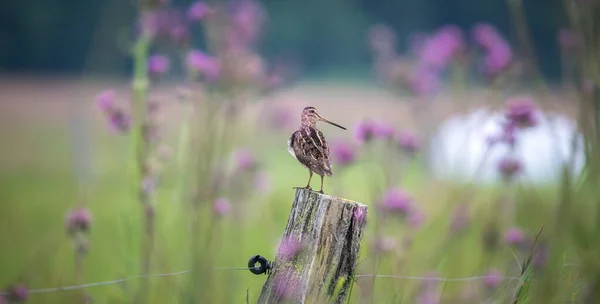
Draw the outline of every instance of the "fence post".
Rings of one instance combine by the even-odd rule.
[[[257,303],[343,303],[348,296],[352,285],[354,272],[366,221],[367,206],[359,203],[305,189],[299,188],[296,193],[289,218],[272,269],[262,289]]]

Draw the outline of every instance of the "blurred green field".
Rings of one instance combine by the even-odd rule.
[[[94,94],[111,83],[84,83],[72,81],[39,87],[33,82],[23,85],[5,85],[0,113],[0,140],[4,143],[0,160],[0,242],[3,246],[1,257],[0,287],[20,281],[32,289],[75,285],[74,249],[64,230],[64,212],[85,200],[94,216],[89,241],[90,249],[84,263],[84,281],[92,283],[136,276],[141,272],[142,209],[135,197],[127,169],[131,151],[127,137],[109,134],[92,105]],[[250,107],[235,138],[234,146],[250,148],[258,157],[270,181],[269,192],[256,191],[232,203],[234,211],[224,218],[214,217],[211,204],[203,204],[201,232],[190,232],[191,207],[180,190],[184,179],[173,161],[167,165],[165,178],[157,193],[156,238],[152,261],[152,273],[170,273],[189,269],[193,259],[202,259],[213,267],[244,267],[252,255],[259,254],[272,259],[285,226],[294,195],[292,187],[304,185],[309,174],[287,153],[286,142],[291,130],[268,131],[256,120],[262,106],[277,102],[291,106],[294,127],[301,108],[309,104],[317,107],[323,115],[349,128],[366,116],[382,117],[400,127],[411,127],[410,117],[403,104],[390,94],[366,84],[328,83],[323,84],[307,83]],[[358,274],[373,274],[375,264],[377,273],[401,276],[423,276],[434,270],[440,277],[467,277],[484,275],[490,266],[496,267],[509,276],[516,276],[528,252],[515,252],[500,241],[500,249],[491,253],[484,251],[482,234],[489,220],[498,216],[493,206],[500,204],[505,190],[500,187],[466,191],[466,185],[458,185],[428,178],[416,161],[402,169],[401,187],[411,192],[425,213],[425,223],[414,232],[398,220],[390,219],[376,224],[376,208],[374,199],[384,190],[381,164],[361,155],[365,159],[325,180],[326,193],[369,204],[367,231],[359,260]],[[211,288],[202,303],[244,303],[248,291],[250,303],[256,301],[266,277],[239,270],[214,270],[192,277],[199,280],[191,282],[192,274],[151,278],[150,303],[185,303],[182,293],[186,288]],[[552,187],[518,187],[514,198],[517,211],[516,224],[533,237],[543,224],[551,232],[558,191]],[[423,281],[377,277],[374,290],[370,290],[372,278],[358,278],[352,294],[352,303],[412,303]],[[84,113],[91,126],[88,154],[84,159],[89,165],[90,179],[81,181],[73,164],[72,130],[68,128],[71,113]],[[87,288],[95,303],[130,303],[140,280],[131,280],[124,283]],[[469,292],[486,292],[480,280],[441,283],[439,287],[442,303],[478,303],[460,297]],[[457,204],[469,201],[472,220],[466,231],[457,236],[450,235],[451,214]],[[81,290],[31,294],[29,303],[73,303],[78,301]],[[397,243],[393,250],[384,253],[375,262],[372,253],[376,233],[394,239]],[[492,295],[502,304],[512,297],[515,281],[506,281]],[[204,256],[190,256],[190,239],[194,235],[208,241]],[[175,149],[177,141],[177,119],[167,118],[169,129],[165,141]],[[350,137],[352,133],[323,127],[324,134],[331,140]],[[578,271],[562,268],[557,282],[568,282]],[[572,296],[574,288],[568,286],[556,294]],[[406,236],[412,236],[412,246],[404,247]],[[564,263],[570,263],[570,256],[564,255]],[[318,186],[318,177],[313,180],[313,188]],[[177,116],[177,109],[167,112]]]

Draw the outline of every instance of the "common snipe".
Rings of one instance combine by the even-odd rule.
[[[288,152],[297,159],[304,167],[308,168],[310,176],[306,187],[295,187],[300,188],[311,189],[310,184],[313,173],[321,176],[321,188],[320,193],[323,193],[323,179],[324,175],[333,176],[329,147],[327,142],[324,137],[322,132],[316,128],[317,121],[322,121],[333,125],[345,130],[345,128],[320,116],[315,108],[308,106],[302,111],[301,118],[301,125],[299,129],[292,134],[288,140]]]

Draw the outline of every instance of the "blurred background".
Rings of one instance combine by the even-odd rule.
[[[266,278],[245,270],[247,259],[256,254],[275,260],[294,197],[294,186],[305,186],[309,173],[289,153],[285,142],[299,126],[303,108],[314,105],[322,116],[346,127],[346,131],[318,122],[329,144],[335,175],[325,178],[324,193],[367,204],[366,226],[348,303],[597,303],[600,299],[597,238],[600,234],[599,153],[600,64],[597,37],[600,6],[596,1],[456,0],[385,1],[381,0],[234,0],[46,1],[33,0],[0,2],[0,245],[0,303],[256,303]],[[282,298],[293,297],[286,285],[280,288]],[[321,179],[314,175],[311,186],[317,191]],[[306,254],[296,245],[292,255]]]

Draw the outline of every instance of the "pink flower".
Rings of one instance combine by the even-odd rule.
[[[363,144],[370,141],[373,137],[375,132],[374,130],[375,128],[375,123],[370,120],[365,120],[356,125],[354,132],[355,139],[361,144]]]
[[[220,197],[222,198],[217,198],[213,203],[213,211],[214,211],[216,215],[221,216],[228,214],[231,209],[231,205],[228,199],[226,198]]]
[[[360,222],[364,221],[366,218],[366,208],[362,207],[355,207],[354,211],[353,212],[353,217],[355,221]]]
[[[412,155],[419,151],[420,145],[418,137],[413,133],[408,131],[400,131],[397,136],[397,140],[399,148],[406,153],[410,155]]]
[[[490,24],[484,23],[480,23],[475,26],[473,30],[473,35],[474,39],[483,49],[486,53],[484,57],[484,70],[487,75],[494,76],[506,70],[511,63],[512,63],[513,57],[512,51],[508,43],[501,36]]]
[[[387,210],[393,212],[398,212],[406,216],[411,211],[413,200],[410,194],[400,189],[393,188],[385,192],[381,200],[383,204],[382,207]]]
[[[192,71],[196,73],[201,73],[206,79],[211,81],[216,80],[219,76],[221,72],[221,65],[217,57],[209,56],[202,52],[198,50],[191,50],[188,54],[186,60],[188,68]]]
[[[298,240],[294,238],[290,237],[286,237],[281,240],[279,247],[279,253],[283,259],[288,260],[294,257],[300,253],[303,249],[304,247],[302,243]]]
[[[111,89],[107,89],[99,93],[96,97],[96,102],[98,107],[101,111],[105,112],[113,108],[115,103],[116,98],[116,94],[114,90]]]
[[[441,85],[438,72],[434,69],[430,67],[425,66],[421,66],[414,69],[408,80],[408,90],[414,94],[419,95],[428,95],[436,92],[440,89]]]
[[[535,101],[531,97],[527,96],[518,96],[512,98],[508,100],[505,108],[505,115],[507,119],[515,125],[522,128],[531,127],[535,126],[537,123],[537,117]]]
[[[76,208],[78,209],[69,210],[65,218],[65,225],[68,232],[72,233],[77,231],[81,231],[86,232],[88,231],[91,225],[92,221],[92,214],[88,209],[84,208]]]
[[[510,179],[512,178],[523,170],[521,162],[518,159],[510,157],[504,157],[499,161],[498,166],[498,170],[502,175],[505,179]]]
[[[174,43],[179,44],[183,44],[188,41],[189,37],[189,32],[187,28],[183,25],[178,25],[173,27],[172,27],[169,34]]]
[[[493,268],[491,269],[490,269],[486,275],[486,276],[483,281],[485,286],[490,289],[494,289],[498,287],[502,282],[503,281],[503,277],[502,273],[498,270],[494,268]]]
[[[429,67],[437,69],[443,69],[464,50],[464,40],[462,32],[456,25],[446,25],[440,29],[430,37],[426,39],[421,47],[419,57],[422,63]]]
[[[257,167],[258,164],[254,156],[249,150],[245,149],[238,149],[240,150],[236,151],[234,155],[238,170],[242,171],[246,171],[251,170]]]
[[[393,137],[395,130],[394,126],[388,123],[384,122],[379,122],[373,125],[373,132],[375,136],[384,139],[389,139]]]
[[[396,247],[397,245],[397,241],[392,237],[378,237],[375,241],[375,248],[377,252],[382,253],[393,251]]]
[[[158,54],[157,54],[150,56],[148,60],[148,71],[151,75],[155,75],[158,76],[164,74],[169,70],[170,66],[170,62],[168,58],[166,56]]]
[[[8,293],[8,299],[11,303],[24,302],[28,299],[29,295],[29,291],[25,285],[14,285],[9,288]]]
[[[210,10],[210,8],[205,2],[201,1],[195,1],[189,8],[187,14],[189,20],[192,21],[199,21],[203,19],[209,14]]]
[[[334,142],[331,147],[331,152],[333,160],[339,165],[344,166],[351,164],[354,160],[354,151],[352,147],[348,143],[342,142]]]
[[[518,228],[514,227],[507,230],[504,235],[504,240],[507,244],[512,245],[520,245],[524,243],[525,237],[523,231]]]

